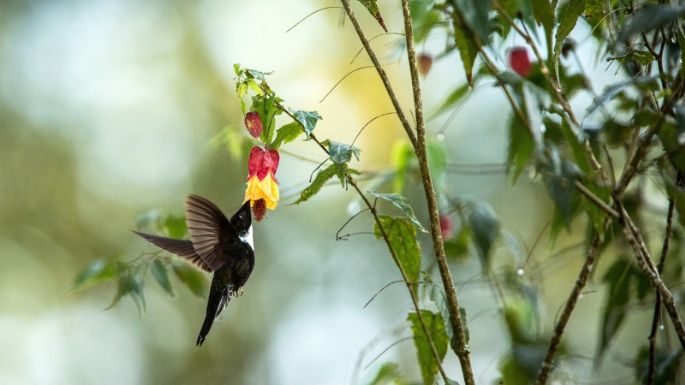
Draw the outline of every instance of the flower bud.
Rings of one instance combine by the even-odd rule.
[[[443,239],[447,239],[451,237],[454,229],[454,225],[452,219],[448,216],[441,214],[439,217],[440,222],[440,226],[441,232]]]
[[[249,133],[255,138],[259,138],[263,130],[263,125],[260,117],[258,113],[254,111],[249,111],[245,116],[245,125]]]
[[[262,221],[265,217],[266,211],[266,204],[264,199],[259,199],[252,202],[252,210],[254,218],[258,221]]]
[[[508,63],[510,68],[519,75],[523,77],[527,77],[530,73],[532,66],[529,58],[527,49],[524,47],[518,46],[510,49],[509,52]]]
[[[419,54],[417,58],[418,60],[418,69],[422,76],[426,76],[429,72],[432,66],[433,62],[433,56],[427,53],[424,52]]]

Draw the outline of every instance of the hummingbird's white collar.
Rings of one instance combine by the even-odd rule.
[[[242,242],[247,242],[254,251],[253,231],[253,227],[251,224],[247,231],[244,235],[239,237],[240,238]]]

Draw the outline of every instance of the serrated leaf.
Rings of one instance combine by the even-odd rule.
[[[174,296],[174,294],[169,277],[168,271],[166,267],[163,262],[159,258],[155,258],[150,266],[150,271],[152,275],[155,280],[170,296]]]
[[[452,16],[455,44],[458,50],[461,59],[468,85],[472,87],[474,83],[473,78],[473,67],[478,53],[478,49],[474,39],[475,38],[466,24],[464,20],[464,15],[455,9]]]
[[[335,164],[333,164],[318,173],[312,183],[302,191],[298,200],[293,204],[298,204],[302,202],[306,201],[320,191],[324,184],[330,179],[337,174],[337,168]]]
[[[451,0],[451,2],[463,17],[463,19],[470,29],[480,40],[483,45],[488,44],[490,29],[490,21],[489,16],[491,0]]]
[[[380,13],[379,9],[377,5],[377,0],[359,0],[369,12],[378,22],[385,32],[387,32],[387,29],[385,25],[382,17]]]
[[[553,62],[555,74],[559,64],[559,59],[564,41],[569,35],[574,28],[578,20],[585,8],[585,0],[567,0],[557,9],[557,22],[558,26],[555,38]]]
[[[297,110],[299,111],[291,111],[291,113],[295,118],[302,126],[302,128],[307,136],[309,137],[315,128],[318,120],[322,120],[322,118],[317,111],[303,111]]]
[[[623,27],[618,36],[618,41],[627,42],[635,35],[662,27],[677,21],[680,16],[685,12],[685,5],[660,4],[662,5],[648,6],[642,7],[633,13],[631,18]]]
[[[373,191],[369,191],[369,193],[376,198],[384,200],[389,202],[404,212],[407,217],[416,225],[419,230],[423,232],[427,232],[427,231],[416,217],[413,209],[405,197],[399,194],[394,193],[390,194],[384,193],[378,193]]]
[[[388,240],[397,257],[399,264],[405,272],[410,283],[413,283],[412,290],[417,293],[418,284],[421,265],[421,255],[419,246],[416,237],[416,229],[412,222],[408,219],[403,217],[393,217],[381,215],[379,221],[388,238]],[[379,227],[379,223],[374,223],[374,234],[379,239],[383,238],[382,232]]]
[[[296,139],[299,135],[303,133],[301,126],[298,122],[292,122],[285,125],[278,129],[276,136],[271,146],[271,148],[277,149],[283,144],[289,143]]]
[[[531,2],[533,14],[537,22],[541,24],[546,30],[550,30],[553,28],[555,20],[554,9],[551,4],[549,0],[532,0]]]
[[[177,278],[183,283],[197,296],[202,298],[206,298],[206,283],[204,275],[195,268],[185,262],[173,261],[172,266],[174,272]]]
[[[121,269],[121,263],[116,260],[109,260],[104,258],[100,258],[92,262],[78,274],[74,281],[75,289],[86,284],[104,281],[116,277]]]
[[[329,155],[332,161],[338,165],[345,164],[351,161],[353,155],[357,161],[359,159],[360,149],[355,146],[333,141],[327,140],[321,143],[328,148]]]
[[[128,295],[131,297],[139,311],[144,310],[145,308],[145,300],[142,289],[142,282],[139,277],[130,271],[126,271],[119,276],[117,288],[117,292],[109,306],[104,310],[109,310],[118,304],[118,303],[124,296]]]
[[[469,224],[473,233],[474,243],[478,252],[485,269],[489,269],[491,248],[495,241],[499,237],[500,231],[500,224],[494,212],[490,206],[482,202],[474,202],[474,203],[468,218]]]
[[[448,341],[444,322],[441,315],[427,310],[420,310],[421,316],[432,339],[438,355],[439,362],[435,357],[421,325],[419,321],[419,317],[417,313],[409,313],[408,320],[410,322],[417,354],[418,361],[420,366],[424,385],[430,385],[434,383],[434,378],[438,371],[440,365],[446,354]]]

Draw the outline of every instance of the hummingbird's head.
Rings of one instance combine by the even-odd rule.
[[[248,200],[237,210],[231,218],[230,221],[231,224],[238,234],[238,236],[245,236],[251,229],[251,220],[250,201]]]

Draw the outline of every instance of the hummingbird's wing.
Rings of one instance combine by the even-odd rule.
[[[200,257],[195,251],[195,249],[191,241],[187,240],[180,240],[162,237],[135,231],[133,232],[137,234],[153,244],[171,253],[187,259],[199,267],[208,272],[213,271]]]
[[[222,245],[233,238],[237,238],[236,231],[218,207],[208,200],[196,195],[189,195],[186,200],[186,220],[188,229],[191,236],[191,241],[195,251],[206,265],[210,267],[211,271],[215,271],[225,264],[227,258],[221,253]]]

